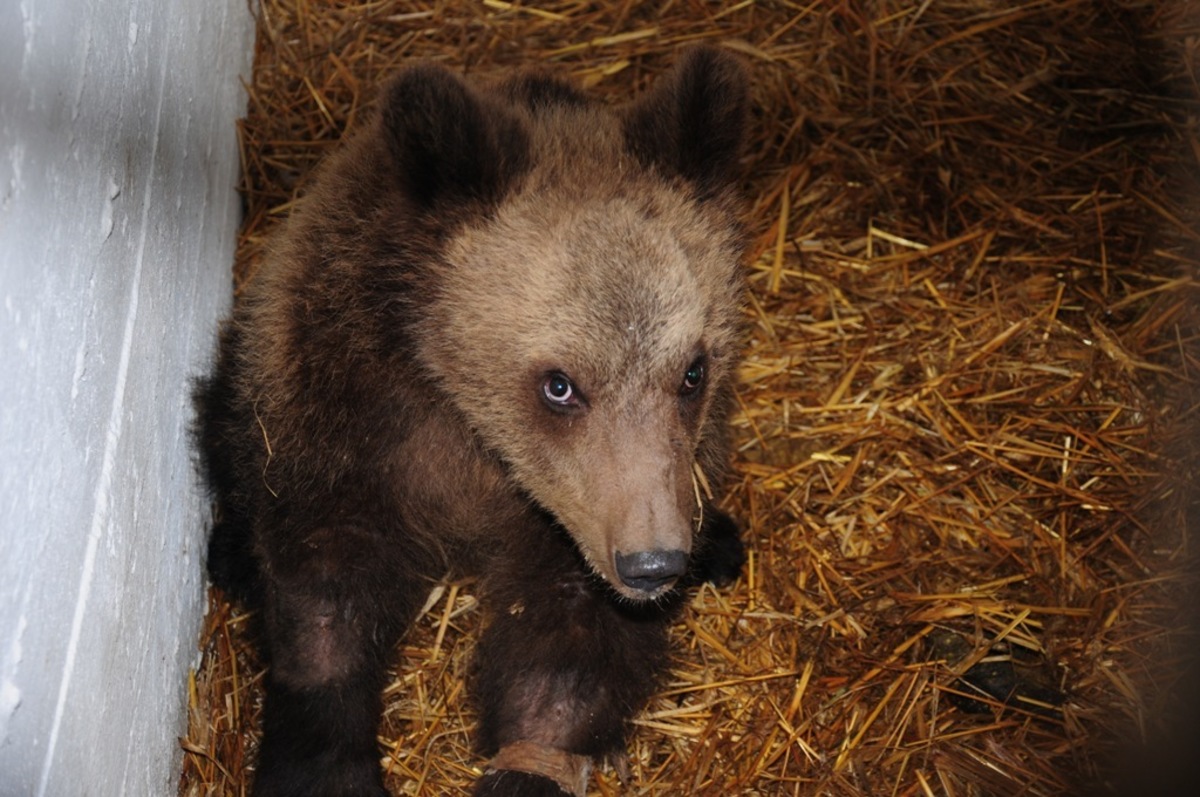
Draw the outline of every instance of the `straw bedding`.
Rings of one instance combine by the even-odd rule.
[[[731,590],[702,589],[675,633],[678,654],[669,684],[641,716],[632,736],[628,785],[610,768],[593,778],[593,795],[953,795],[1168,794],[1194,763],[1187,735],[1193,719],[1190,526],[1197,522],[1197,378],[1200,374],[1197,305],[1200,13],[1187,2],[988,0],[737,2],[442,2],[262,0],[248,117],[240,123],[246,212],[234,283],[252,280],[264,243],[311,168],[367,110],[377,81],[411,59],[430,59],[483,76],[533,62],[553,65],[614,102],[653,81],[685,43],[709,41],[740,54],[753,76],[755,109],[745,171],[753,249],[748,260],[747,355],[740,382],[736,461],[727,508],[743,522],[752,560]],[[481,763],[469,746],[473,718],[462,680],[480,618],[469,582],[437,588],[420,623],[400,646],[380,736],[381,758],[394,794],[461,794]],[[214,595],[193,679],[181,795],[244,794],[252,771],[262,672],[247,641],[247,618]]]

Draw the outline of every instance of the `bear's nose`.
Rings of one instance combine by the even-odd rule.
[[[618,551],[615,556],[616,570],[623,583],[630,588],[651,594],[685,574],[688,562],[688,554],[681,550],[653,550],[624,554]]]

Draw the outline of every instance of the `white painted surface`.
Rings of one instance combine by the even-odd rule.
[[[210,357],[216,320],[229,303],[229,270],[238,215],[235,119],[245,108],[238,75],[248,74],[253,21],[246,0],[0,0],[0,795],[167,795],[176,789],[186,669],[193,660],[202,606],[203,514],[189,451],[189,379]]]

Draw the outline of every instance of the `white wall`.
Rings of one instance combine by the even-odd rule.
[[[238,213],[235,120],[245,109],[239,74],[248,74],[253,24],[247,0],[0,0],[0,795],[166,795],[176,789],[186,670],[193,661],[202,606],[202,509],[188,448],[188,379],[209,357],[217,317],[228,306],[229,272]]]

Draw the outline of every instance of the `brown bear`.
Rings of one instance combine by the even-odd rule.
[[[198,444],[216,508],[207,564],[214,584],[259,612],[268,674],[254,795],[384,795],[376,736],[388,658],[438,578],[476,576],[486,612],[471,685],[479,708],[478,747],[490,758],[476,795],[583,795],[591,762],[623,753],[628,722],[651,695],[667,659],[666,631],[690,585],[736,579],[744,558],[734,523],[712,505],[727,459],[726,428],[738,355],[744,237],[736,181],[748,99],[744,73],[734,59],[714,48],[689,50],[649,94],[623,107],[608,108],[542,71],[524,73],[491,87],[475,87],[436,65],[409,67],[383,89],[374,119],[322,166],[222,333],[215,371],[197,385]]]

